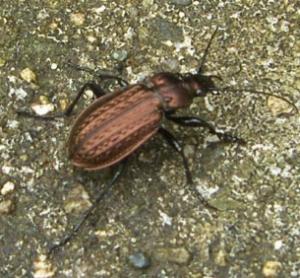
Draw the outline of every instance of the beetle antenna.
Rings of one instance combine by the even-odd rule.
[[[208,54],[211,44],[218,30],[218,27],[217,27],[211,37],[207,45],[201,60],[200,65],[198,69],[197,73],[200,74],[203,72],[203,68],[206,61],[206,58]]]
[[[245,88],[241,89],[229,87],[225,87],[223,88],[216,88],[216,91],[224,92],[225,91],[234,92],[234,93],[243,91],[246,92],[268,96],[272,96],[280,99],[284,101],[290,105],[291,106],[292,106],[294,111],[296,111],[296,113],[299,113],[299,109],[297,107],[293,102],[288,99],[288,97],[285,97],[270,93],[261,91],[259,91],[252,89]]]

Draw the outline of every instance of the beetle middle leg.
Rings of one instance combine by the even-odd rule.
[[[124,172],[125,166],[126,166],[127,158],[120,163],[111,180],[109,181],[101,192],[99,192],[95,199],[95,200],[91,207],[85,211],[79,223],[76,224],[73,228],[70,233],[66,235],[63,239],[56,243],[51,246],[48,251],[48,255],[51,256],[53,252],[66,244],[77,235],[80,229],[87,220],[92,214],[98,206],[101,201],[110,194],[113,187],[119,179],[120,177]]]
[[[174,136],[173,134],[172,134],[166,129],[162,127],[160,127],[158,131],[172,148],[178,153],[179,153],[182,158],[186,176],[187,180],[187,181],[190,185],[192,182],[192,176],[190,171],[188,165],[187,159],[184,154],[183,149],[182,147]]]
[[[211,134],[213,134],[217,136],[221,141],[230,143],[234,143],[245,144],[246,142],[242,139],[230,134],[216,131],[214,127],[210,124],[204,120],[198,117],[188,116],[177,117],[170,115],[166,115],[167,119],[172,121],[177,124],[184,126],[193,127],[200,127],[207,128]]]
[[[178,153],[179,153],[182,158],[186,176],[189,187],[191,191],[195,193],[197,197],[200,201],[202,203],[207,207],[216,210],[216,208],[208,203],[208,202],[201,194],[193,185],[193,182],[191,172],[190,172],[187,159],[184,154],[182,146],[180,144],[174,136],[169,131],[162,127],[160,127],[158,131],[172,148]]]

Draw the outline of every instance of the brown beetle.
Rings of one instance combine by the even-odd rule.
[[[183,77],[170,73],[164,72],[156,74],[152,77],[144,84],[139,84],[127,87],[114,93],[107,94],[99,98],[81,113],[75,122],[70,134],[68,146],[70,159],[75,166],[88,170],[99,170],[115,164],[129,155],[156,133],[160,132],[174,142],[174,138],[161,127],[161,122],[164,115],[168,119],[183,125],[203,126],[209,127],[211,132],[219,136],[221,140],[231,141],[237,139],[227,134],[217,132],[207,123],[195,117],[173,117],[171,113],[180,108],[184,108],[189,106],[195,96],[205,95],[206,92],[214,88],[212,82],[202,82],[203,76],[193,75]],[[181,153],[181,149],[177,147],[177,151]]]
[[[107,74],[98,75],[101,79],[116,79],[123,88],[111,93],[107,93],[96,83],[90,82],[84,85],[75,99],[64,113],[52,116],[41,116],[46,119],[70,115],[74,107],[82,95],[87,89],[91,89],[98,99],[85,109],[76,119],[70,134],[68,144],[68,151],[71,162],[77,167],[87,170],[98,170],[109,167],[122,161],[148,140],[156,133],[160,133],[172,147],[182,158],[188,183],[192,185],[192,178],[188,166],[187,160],[179,143],[171,133],[161,126],[162,119],[165,118],[183,126],[208,128],[210,133],[217,135],[221,141],[243,143],[243,140],[229,134],[216,131],[214,127],[199,117],[188,116],[182,117],[173,115],[177,109],[189,107],[195,97],[204,97],[209,91],[234,90],[228,87],[223,89],[217,88],[213,80],[214,76],[204,76],[202,71],[209,48],[217,30],[212,36],[206,48],[198,71],[194,74],[189,73],[183,75],[166,72],[158,73],[136,85],[130,85],[120,77]],[[51,247],[49,253],[68,242],[77,232],[81,226],[115,182],[122,172],[122,166],[116,172],[111,181],[97,197],[93,206],[86,212],[81,221],[63,240]],[[198,191],[191,187],[200,199],[207,205]],[[22,110],[21,115],[34,116]],[[81,67],[76,67],[80,70],[91,70]]]
[[[98,99],[85,109],[77,118],[71,130],[67,146],[70,160],[75,166],[87,170],[100,170],[120,162],[153,136],[157,132],[162,134],[177,152],[185,159],[180,146],[174,137],[160,125],[163,117],[180,125],[198,127],[204,127],[224,141],[244,142],[239,138],[223,133],[218,132],[208,123],[198,117],[177,117],[172,115],[177,109],[189,107],[195,97],[204,97],[207,93],[218,89],[212,80],[214,76],[208,76],[202,75],[202,69],[211,43],[217,31],[216,29],[209,42],[197,73],[181,75],[177,73],[161,72],[135,85],[130,85],[120,77],[106,74],[97,75],[102,79],[116,79],[123,88],[111,93],[106,93],[98,84],[91,82],[87,83],[82,87],[77,96],[64,113],[51,116],[33,116],[38,118],[49,119],[70,115],[79,99],[87,89],[91,89]],[[76,66],[78,70],[92,71],[86,68]],[[187,167],[185,167],[189,181],[190,175]],[[25,112],[18,112],[23,115],[32,116]]]

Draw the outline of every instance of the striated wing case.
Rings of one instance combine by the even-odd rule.
[[[118,162],[130,154],[157,132],[162,116],[161,102],[160,98],[149,89],[143,85],[134,85],[123,90],[103,96],[98,99],[88,107],[79,115],[72,128],[69,139],[69,155],[72,162],[75,166],[88,170],[97,170],[105,168]]]

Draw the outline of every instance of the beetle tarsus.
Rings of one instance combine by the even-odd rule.
[[[216,211],[220,210],[218,208],[210,204],[203,196],[196,188],[192,188],[195,190],[193,190],[195,193],[201,204],[202,204],[209,209],[211,209]]]

